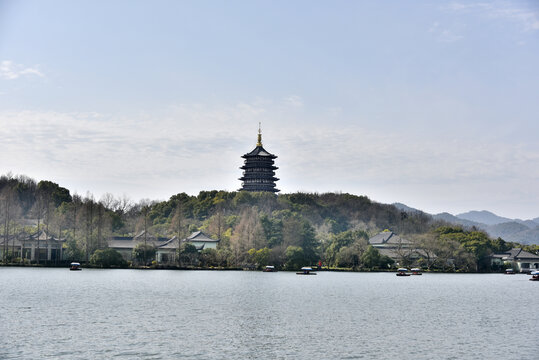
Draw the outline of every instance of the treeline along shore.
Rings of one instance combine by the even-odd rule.
[[[51,181],[36,181],[28,177],[8,175],[0,176],[1,263],[7,265],[64,265],[73,261],[97,267],[155,267],[181,268],[260,269],[269,264],[283,270],[294,270],[307,265],[321,265],[328,269],[359,271],[389,270],[398,267],[419,267],[430,271],[487,272],[504,270],[491,263],[491,255],[518,247],[534,254],[539,254],[539,245],[527,246],[489,238],[487,234],[474,228],[468,229],[433,220],[429,215],[418,212],[404,212],[391,205],[376,203],[366,197],[342,193],[294,193],[277,195],[265,192],[201,191],[196,197],[181,192],[164,201],[132,201],[127,197],[116,197],[108,193],[96,200],[90,192],[83,196],[75,194]],[[376,236],[384,238],[384,233],[395,235],[399,240],[389,252],[368,240]],[[214,242],[215,246],[198,246],[191,234],[203,234]],[[136,245],[127,253],[116,248],[122,242]],[[167,249],[168,256],[158,256],[160,249]]]

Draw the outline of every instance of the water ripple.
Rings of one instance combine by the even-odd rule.
[[[388,273],[321,273],[315,277],[299,277],[292,273],[173,271],[85,270],[74,274],[64,269],[23,269],[1,268],[0,281],[8,291],[0,291],[0,359],[27,359],[32,358],[71,359],[108,358],[123,359],[292,359],[301,358],[363,359],[382,358],[415,359],[483,359],[487,358],[534,359],[539,349],[528,337],[539,325],[539,315],[530,309],[529,300],[539,297],[539,287],[525,276],[426,274],[420,277],[399,278]]]

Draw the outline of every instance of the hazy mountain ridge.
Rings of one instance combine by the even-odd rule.
[[[507,241],[518,242],[524,244],[539,244],[539,225],[532,229],[527,226],[523,224],[518,222],[513,221],[511,222],[503,223],[489,226],[485,229],[490,236],[496,237],[500,237]]]
[[[434,219],[438,220],[442,220],[450,223],[455,224],[461,225],[467,227],[472,227],[474,226],[479,228],[483,228],[484,224],[477,222],[459,218],[454,215],[453,215],[449,213],[445,212],[439,214],[431,215]]]
[[[539,244],[539,217],[537,218],[526,220],[505,218],[488,211],[484,210],[482,211],[471,211],[455,215],[446,212],[437,214],[429,214],[433,219],[445,221],[452,224],[460,225],[466,227],[475,227],[485,231],[492,237],[496,238],[499,237],[507,241],[516,242],[523,244]],[[417,212],[424,213],[423,211],[413,208],[401,203],[394,203],[393,205],[402,211],[409,212]]]
[[[539,225],[539,218],[532,219],[526,220],[516,219],[512,219],[504,217],[499,216],[489,211],[484,210],[482,211],[469,211],[469,212],[456,215],[458,218],[476,222],[488,225],[495,225],[515,222],[524,225],[528,228],[533,229]]]
[[[515,219],[514,221],[520,224],[522,224],[526,226],[531,229],[536,228],[534,227],[539,226],[539,222],[537,222],[533,220],[525,220]]]
[[[456,216],[457,218],[471,221],[488,225],[494,225],[502,223],[511,222],[515,220],[509,218],[501,217],[491,212],[484,210],[481,211],[470,211],[465,213],[457,214]]]

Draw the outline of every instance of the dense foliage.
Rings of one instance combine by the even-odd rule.
[[[156,252],[156,248],[153,245],[141,243],[136,246],[133,250],[133,257],[138,263],[143,265],[146,266],[150,263],[151,265],[151,263],[155,257]]]
[[[119,252],[113,249],[108,248],[106,249],[100,249],[95,251],[92,255],[90,259],[90,263],[95,266],[100,267],[106,268],[117,267],[126,267],[127,263]]]
[[[107,242],[111,236],[133,236],[144,231],[148,237],[186,237],[190,232],[200,230],[221,240],[217,249],[206,249],[200,253],[187,244],[179,249],[175,261],[182,266],[248,267],[259,268],[269,264],[284,268],[292,269],[321,262],[324,266],[357,269],[387,269],[395,262],[368,244],[368,238],[387,228],[412,241],[415,249],[421,249],[419,258],[404,250],[398,262],[401,266],[418,265],[431,269],[469,271],[489,271],[488,256],[494,252],[506,250],[512,246],[501,239],[492,240],[484,232],[451,227],[422,213],[406,213],[393,206],[376,203],[364,196],[335,193],[302,193],[282,194],[215,191],[201,191],[196,197],[181,192],[166,201],[152,202],[147,200],[134,203],[125,197],[119,199],[107,193],[97,202],[90,193],[83,197],[49,181],[36,182],[28,177],[5,175],[0,178],[2,233],[5,237],[20,231],[30,223],[33,230],[44,229],[50,234],[66,239],[65,250],[70,260],[78,260],[103,264]],[[134,258],[140,263],[149,263],[155,257],[155,249],[151,245],[141,246],[134,249]]]

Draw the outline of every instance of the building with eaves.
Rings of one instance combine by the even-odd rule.
[[[245,159],[244,164],[241,168],[243,171],[243,175],[240,179],[242,182],[242,187],[240,190],[248,191],[279,192],[280,190],[276,188],[276,183],[279,179],[275,177],[275,170],[279,169],[274,165],[274,161],[277,157],[263,148],[262,143],[262,137],[260,128],[259,127],[258,140],[255,149],[241,157]]]
[[[505,252],[493,254],[491,258],[492,265],[499,267],[501,267],[505,265],[510,266],[517,272],[521,272],[526,273],[532,271],[539,270],[539,256],[523,250],[522,248],[513,248]]]
[[[386,230],[374,236],[369,239],[369,244],[378,250],[381,255],[390,257],[392,259],[401,266],[405,266],[416,262],[421,258],[429,257],[421,249],[417,249],[412,242],[398,235],[391,231]]]

